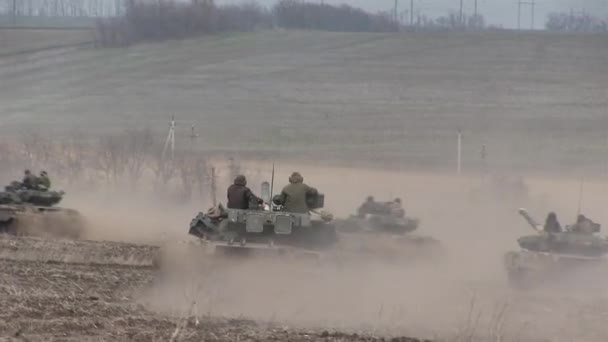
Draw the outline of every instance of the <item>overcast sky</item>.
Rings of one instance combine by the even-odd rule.
[[[584,10],[604,18],[608,18],[608,0],[535,0],[535,28],[543,28],[548,12],[557,11]],[[478,0],[478,12],[483,14],[489,24],[501,25],[507,28],[514,28],[517,24],[517,0]],[[458,11],[461,0],[414,0],[414,11],[432,17],[444,15],[451,10]],[[391,10],[395,0],[324,0],[325,3],[336,4],[346,3],[353,6],[360,7],[369,11]],[[522,27],[529,27],[531,22],[531,14],[530,7],[523,5],[522,10]],[[465,13],[473,14],[474,9],[474,0],[463,0]],[[410,0],[398,0],[400,5],[400,11],[409,10]],[[243,0],[216,0],[216,3],[239,3]],[[256,0],[265,5],[273,5],[277,0]],[[320,0],[306,0],[310,1],[322,1]],[[522,0],[527,2],[533,0]]]

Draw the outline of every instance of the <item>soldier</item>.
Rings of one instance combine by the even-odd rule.
[[[547,217],[546,220],[544,227],[544,231],[545,231],[549,233],[558,233],[562,231],[561,225],[560,224],[557,219],[556,215],[554,212],[550,212]]]
[[[371,214],[374,212],[377,205],[373,196],[368,196],[365,201],[358,209],[358,215],[359,217],[363,217],[367,214]]]
[[[572,226],[571,230],[574,232],[592,234],[598,232],[599,232],[600,228],[599,224],[598,224],[581,214],[579,214],[577,218],[577,222]]]
[[[37,177],[32,174],[31,174],[30,170],[25,170],[24,173],[24,177],[22,183],[23,186],[27,189],[35,189],[37,182]]]
[[[303,178],[301,174],[297,172],[293,172],[289,179],[290,184],[284,187],[281,193],[276,200],[275,204],[283,205],[283,210],[288,212],[299,213],[308,213],[309,211],[307,200],[307,196],[315,195],[318,193],[316,189],[303,183]]]
[[[250,209],[250,203],[262,204],[263,200],[254,195],[250,189],[246,186],[247,182],[245,175],[239,175],[234,179],[234,183],[228,188],[227,193],[228,202],[227,207],[231,209]]]
[[[51,186],[51,182],[49,177],[48,176],[47,172],[43,170],[44,171],[41,171],[39,178],[38,176],[37,186],[40,190],[45,191],[49,190]]]
[[[405,215],[405,211],[402,207],[402,203],[400,198],[395,198],[392,203],[389,203],[390,213],[394,216],[400,218],[404,217]]]

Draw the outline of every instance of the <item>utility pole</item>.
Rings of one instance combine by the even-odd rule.
[[[413,26],[414,26],[414,0],[410,0],[410,25]]]
[[[395,23],[397,23],[399,22],[398,11],[398,0],[394,0],[393,17]]]
[[[191,133],[189,137],[190,139],[190,151],[191,155],[193,153],[193,149],[196,138],[200,137],[199,136],[199,134],[195,133],[195,126],[194,123],[191,127]]]
[[[12,25],[15,26],[16,26],[16,22],[17,6],[17,0],[13,0],[12,3],[11,13]]]
[[[175,161],[174,160],[175,142],[175,120],[173,115],[171,121],[168,135],[164,145],[163,151],[161,157],[161,158],[164,162],[165,156],[168,148],[171,147],[171,162]]]
[[[460,0],[460,5],[459,16],[459,20],[461,27],[463,24],[463,0]]]
[[[475,18],[477,17],[478,13],[478,0],[474,0],[474,14]]]
[[[535,4],[535,0],[523,1],[525,0],[519,0],[517,4],[518,4],[518,6],[517,27],[519,31],[521,28],[521,9],[522,5],[525,5],[530,6],[531,10],[531,25],[530,29],[533,30],[534,28]]]

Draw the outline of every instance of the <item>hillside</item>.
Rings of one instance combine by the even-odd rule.
[[[606,112],[608,81],[608,37],[599,35],[561,35],[511,32],[372,34],[274,31],[140,45],[126,49],[94,49],[64,50],[0,59],[0,133],[5,134],[33,127],[64,132],[77,127],[92,134],[134,125],[150,127],[164,134],[170,116],[175,115],[178,122],[178,144],[183,144],[193,123],[201,135],[198,147],[218,151],[248,151],[322,158],[326,160],[394,161],[399,164],[444,168],[454,166],[456,131],[461,128],[465,138],[463,156],[466,167],[479,167],[481,144],[487,144],[489,165],[493,167],[578,170],[575,165],[583,161],[589,164],[589,170],[603,172],[606,168],[608,116]]]

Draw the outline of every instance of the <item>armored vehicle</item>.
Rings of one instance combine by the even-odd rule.
[[[20,182],[13,182],[5,187],[5,191],[0,192],[0,232],[18,235],[28,235],[46,237],[62,237],[75,239],[80,237],[84,230],[84,219],[76,210],[56,207],[66,193],[62,191],[46,191],[24,188]]]
[[[200,213],[191,221],[189,233],[201,239],[217,253],[228,256],[249,256],[253,254],[260,255],[307,256],[318,257],[322,251],[334,245],[337,240],[335,229],[332,223],[333,218],[331,214],[318,210],[324,207],[324,194],[309,196],[307,200],[311,213],[293,213],[284,211],[281,206],[272,201],[269,182],[263,182],[261,196],[264,202],[261,206],[256,203],[249,204],[251,209],[244,210],[224,208],[221,204],[204,213]]]
[[[441,246],[438,240],[431,237],[412,234],[419,226],[419,219],[406,216],[404,211],[401,207],[400,201],[386,202],[375,202],[371,197],[359,208],[358,213],[342,220],[336,220],[336,227],[340,237],[340,247],[344,250],[374,257],[382,257],[389,260],[402,261],[402,258],[411,259],[422,257],[435,257],[441,255]]]
[[[593,230],[583,231],[577,228],[577,224],[566,226],[564,230],[553,232],[547,231],[530,216],[524,208],[518,211],[538,234],[520,237],[517,241],[521,251],[511,251],[506,254],[504,260],[507,273],[511,285],[518,288],[527,288],[575,274],[579,275],[593,267],[605,264],[608,253],[608,240],[596,234],[600,229],[600,225],[589,221]]]

